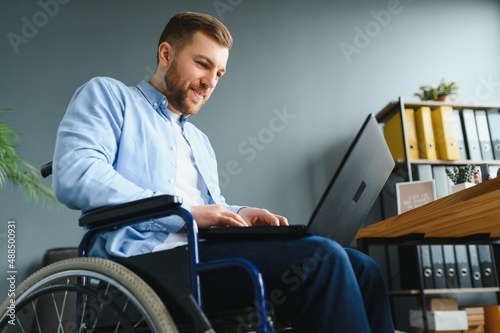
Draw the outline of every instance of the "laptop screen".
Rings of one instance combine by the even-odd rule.
[[[364,220],[368,214],[393,169],[395,164],[385,140],[381,128],[372,113],[366,119],[349,148],[333,177],[326,189],[312,216],[308,226],[308,233],[324,236],[335,240],[345,247],[350,245]]]

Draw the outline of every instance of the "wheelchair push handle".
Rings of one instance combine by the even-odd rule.
[[[42,177],[45,178],[51,175],[52,173],[52,161],[43,165],[40,170]]]

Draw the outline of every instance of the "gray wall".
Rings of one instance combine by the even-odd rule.
[[[500,4],[494,0],[310,1],[191,0],[187,1],[155,0],[147,1],[115,0],[102,1],[52,0],[30,1],[6,0],[0,2],[0,60],[0,108],[11,108],[10,113],[0,116],[23,138],[19,152],[38,166],[52,159],[56,128],[75,89],[91,77],[101,75],[114,77],[132,85],[149,75],[154,68],[157,39],[167,20],[176,12],[186,10],[202,11],[218,17],[232,30],[235,41],[228,65],[228,72],[219,85],[211,100],[192,121],[208,134],[217,152],[225,195],[229,203],[262,206],[289,217],[292,223],[305,223],[332,173],[367,114],[378,112],[384,105],[400,96],[410,100],[420,84],[437,84],[441,78],[458,81],[461,85],[458,101],[475,103],[500,102]],[[79,213],[62,207],[46,210],[40,205],[28,205],[22,192],[8,185],[0,190],[0,282],[6,279],[6,221],[10,218],[17,220],[17,277],[19,281],[39,265],[42,254],[47,248],[77,245],[82,233],[76,223]],[[270,126],[277,114],[288,115],[280,127]],[[239,167],[229,175],[227,163],[236,163]],[[1,282],[0,299],[6,296],[5,285]],[[258,149],[252,145],[252,137],[258,140]]]

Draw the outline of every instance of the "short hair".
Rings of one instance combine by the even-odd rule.
[[[232,36],[226,26],[217,19],[207,14],[192,12],[181,12],[172,17],[165,27],[159,39],[158,46],[163,42],[167,42],[179,51],[191,42],[196,32],[200,31],[205,33],[212,37],[221,45],[230,49],[233,42]]]

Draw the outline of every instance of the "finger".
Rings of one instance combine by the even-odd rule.
[[[247,227],[248,225],[242,217],[237,214],[230,212],[230,214],[225,215],[221,217],[220,222],[221,225],[235,227]]]
[[[289,224],[287,218],[283,216],[277,215],[275,215],[279,221],[279,225],[282,226],[288,226]]]
[[[260,216],[259,215],[258,222],[259,223],[263,223],[272,226],[279,226],[281,222],[278,216],[274,214],[268,213]]]

